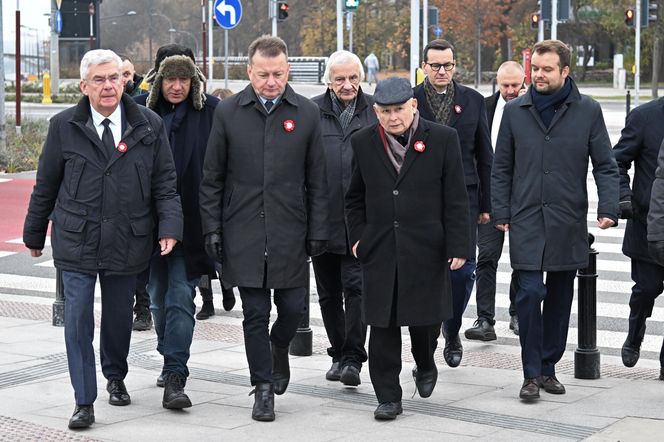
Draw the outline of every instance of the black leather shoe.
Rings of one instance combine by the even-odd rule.
[[[326,373],[325,378],[330,381],[339,381],[341,376],[341,371],[340,362],[333,362],[332,366],[331,367]]]
[[[445,337],[445,345],[443,350],[443,354],[445,361],[447,365],[453,368],[458,367],[462,359],[463,353],[463,348],[458,334],[453,337]]]
[[[539,379],[537,378],[528,378],[530,379],[525,379],[521,388],[519,395],[520,398],[525,401],[533,401],[540,398],[539,390],[540,388]]]
[[[260,383],[255,385],[255,388],[249,393],[254,395],[255,400],[252,411],[252,419],[259,421],[275,421],[274,404],[274,388],[272,384],[268,383]]]
[[[189,398],[184,392],[184,387],[186,383],[186,379],[178,374],[173,372],[167,372],[164,376],[164,391],[162,403],[163,408],[170,409],[180,409],[192,407],[192,404]]]
[[[289,383],[290,377],[289,357],[288,352],[288,347],[284,348],[277,347],[274,343],[271,344],[272,360],[272,369],[274,388],[274,393],[280,395],[285,392]]]
[[[434,364],[434,368],[430,370],[419,370],[417,366],[413,368],[412,372],[416,387],[419,394],[422,398],[426,398],[430,397],[433,391],[437,381],[438,374],[438,370]]]
[[[359,369],[351,365],[347,365],[342,368],[340,379],[341,383],[347,386],[357,386],[361,384],[361,381]]]
[[[627,367],[634,367],[638,361],[640,356],[640,344],[636,345],[628,339],[624,342],[621,351],[621,355],[623,364]]]
[[[106,388],[109,394],[109,404],[117,406],[123,406],[131,404],[131,400],[124,383],[122,380],[112,379],[108,380]]]
[[[511,330],[515,333],[513,334],[519,335],[519,330],[518,317],[515,315],[510,317],[509,328]]]
[[[69,421],[68,426],[69,429],[78,429],[90,427],[95,421],[94,410],[93,405],[76,405],[74,412],[72,416]]]
[[[158,377],[156,382],[156,386],[159,387],[163,388],[165,384],[164,374],[162,371]]]
[[[497,339],[494,327],[488,320],[481,318],[476,320],[473,327],[466,330],[464,334],[466,338],[470,340],[491,341]]]
[[[145,310],[136,314],[132,327],[133,331],[149,331],[152,327],[152,319],[151,314],[149,310]]]
[[[551,394],[565,394],[566,390],[563,384],[559,382],[555,375],[551,376],[542,376],[540,382],[541,386],[543,387],[545,391]]]
[[[227,311],[231,311],[235,305],[236,301],[234,293],[233,288],[227,289],[222,288],[222,305],[224,310]]]
[[[401,401],[396,402],[388,402],[382,403],[378,406],[374,412],[374,416],[376,420],[392,420],[396,419],[397,415],[402,414],[403,410]]]
[[[209,318],[210,317],[215,315],[215,309],[213,303],[213,302],[204,301],[204,302],[199,312],[196,316],[197,321],[198,320],[205,320]]]

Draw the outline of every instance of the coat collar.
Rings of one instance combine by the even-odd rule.
[[[246,88],[240,93],[241,95],[238,101],[239,105],[244,106],[254,104],[264,107],[256,94],[251,84],[248,84]],[[290,104],[296,107],[299,105],[298,95],[294,91],[288,83],[283,93],[280,101],[286,101]]]
[[[461,85],[454,80],[452,80],[455,87],[455,96],[454,107],[450,119],[449,126],[454,127],[461,116],[462,116],[464,109],[466,109],[469,101],[468,94],[468,87]],[[418,109],[422,118],[436,122],[435,118],[427,101],[426,94],[424,87],[424,82],[414,88],[414,96],[418,101]],[[455,111],[457,106],[459,106],[460,112]]]
[[[518,105],[529,110],[544,133],[550,132],[555,125],[562,117],[564,115],[570,104],[581,100],[581,95],[574,81],[571,77],[568,77],[571,84],[571,90],[567,97],[556,113],[548,128],[543,123],[540,116],[533,103],[530,88],[535,87],[531,84],[526,92],[523,96],[518,98],[519,100]]]
[[[328,88],[325,93],[311,99],[315,102],[319,104],[319,107],[322,112],[328,114],[334,114],[332,107],[331,90]],[[366,96],[359,86],[357,98],[356,99],[355,116],[361,113],[367,108],[369,104]]]

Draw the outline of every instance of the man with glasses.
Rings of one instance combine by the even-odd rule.
[[[332,358],[332,366],[326,374],[326,380],[339,381],[348,386],[360,385],[360,371],[367,358],[365,347],[366,327],[363,323],[361,310],[362,294],[362,271],[359,261],[351,254],[344,214],[344,196],[350,182],[352,155],[350,137],[363,127],[377,124],[372,97],[363,92],[360,83],[365,78],[361,60],[353,52],[339,51],[330,55],[322,79],[329,87],[325,93],[312,99],[319,107],[327,169],[329,207],[328,224],[329,236],[327,252],[312,258],[323,321],[330,344],[327,352]]]
[[[132,326],[133,293],[137,274],[147,268],[149,259],[156,247],[155,236],[159,239],[160,255],[168,255],[182,236],[182,210],[176,190],[176,172],[162,121],[152,112],[135,104],[127,94],[123,95],[120,71],[121,59],[110,50],[93,50],[85,53],[80,66],[80,87],[84,96],[77,105],[53,116],[40,157],[36,180],[24,226],[23,241],[33,257],[41,257],[50,219],[52,251],[55,267],[62,272],[65,302],[65,339],[70,377],[75,394],[76,407],[68,428],[88,428],[95,420],[93,404],[97,396],[95,354],[93,346],[94,324],[95,282],[99,279],[101,291],[100,361],[111,405],[128,405],[131,401],[123,381],[128,371],[127,362]]]
[[[446,340],[443,353],[446,363],[451,367],[457,367],[461,362],[463,350],[459,335],[463,315],[474,285],[476,263],[475,258],[477,235],[477,225],[489,223],[490,201],[489,186],[493,154],[484,98],[480,93],[462,85],[453,80],[456,66],[454,47],[446,40],[438,39],[430,42],[424,49],[422,67],[427,75],[423,84],[416,87],[414,93],[421,117],[456,129],[459,138],[470,211],[470,247],[468,253],[469,258],[462,268],[451,272],[451,279],[453,303],[453,317],[443,322],[443,334]]]

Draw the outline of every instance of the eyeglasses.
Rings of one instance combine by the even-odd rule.
[[[438,63],[427,63],[429,62],[425,63],[428,64],[433,71],[438,72],[441,68],[442,67],[445,71],[449,71],[453,70],[456,64],[451,62],[442,64]]]
[[[354,85],[359,84],[361,78],[357,75],[352,75],[348,77],[334,77],[333,82],[338,86],[342,86],[347,81]]]
[[[95,77],[90,80],[86,80],[86,81],[91,83],[98,87],[104,86],[107,81],[108,81],[112,84],[118,84],[120,81],[120,75],[110,75],[112,76],[104,77]]]

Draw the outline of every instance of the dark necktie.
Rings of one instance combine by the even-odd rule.
[[[408,137],[405,135],[401,135],[396,137],[397,141],[403,146],[405,147],[407,145],[408,141]]]
[[[104,129],[102,136],[102,142],[106,149],[109,156],[112,155],[115,149],[115,144],[112,132],[109,126],[111,122],[107,117],[102,122]]]
[[[272,107],[273,107],[274,103],[273,101],[269,100],[265,102],[265,107],[268,113],[270,112]]]

